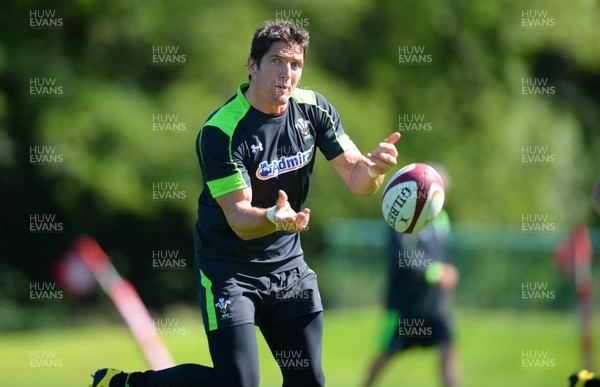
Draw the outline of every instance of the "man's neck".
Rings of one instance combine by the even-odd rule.
[[[243,94],[252,107],[261,112],[268,115],[280,114],[284,112],[287,108],[287,103],[284,105],[278,105],[266,103],[261,103],[260,96],[257,96],[252,86],[251,82],[249,86],[243,93]]]

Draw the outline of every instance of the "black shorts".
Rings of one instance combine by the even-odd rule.
[[[380,345],[382,351],[393,352],[399,352],[415,346],[427,347],[452,342],[452,334],[448,316],[442,313],[437,313],[424,316],[413,316],[403,315],[398,310],[390,309],[387,313],[384,323],[382,338]]]
[[[278,322],[294,318],[323,310],[318,287],[316,274],[304,262],[301,266],[280,273],[268,274],[260,276],[235,273],[205,273],[196,265],[195,269],[196,287],[206,333],[221,328],[226,328],[249,323],[260,325],[261,321],[267,319]]]

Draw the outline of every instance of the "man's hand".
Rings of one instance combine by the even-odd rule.
[[[336,171],[354,194],[362,196],[368,196],[376,192],[383,182],[384,178],[384,174],[397,164],[396,159],[398,156],[398,152],[394,144],[399,140],[401,136],[399,132],[395,132],[377,145],[373,151],[364,156],[358,149],[354,147],[339,155],[330,161]]]
[[[310,218],[310,209],[306,208],[299,212],[295,212],[288,201],[288,195],[282,190],[278,191],[279,196],[275,208],[274,217],[276,228],[280,231],[298,232],[307,229]]]
[[[228,223],[237,236],[244,240],[248,240],[263,237],[277,231],[298,232],[307,229],[310,216],[310,209],[305,209],[296,213],[288,202],[287,194],[283,191],[279,191],[279,196],[277,200],[276,205],[269,209],[256,207],[252,207],[252,190],[248,187],[217,197],[216,200],[223,210]]]
[[[396,160],[398,156],[398,152],[394,144],[401,138],[401,134],[399,132],[395,132],[378,144],[378,145],[373,151],[362,157],[361,161],[365,165],[375,174],[382,175],[386,173],[397,164]]]

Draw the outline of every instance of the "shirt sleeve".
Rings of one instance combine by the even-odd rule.
[[[198,144],[198,155],[202,169],[203,177],[212,197],[215,198],[237,190],[246,188],[250,186],[250,179],[246,168],[243,162],[243,156],[241,150],[235,146],[233,139],[219,128],[214,126],[204,126],[200,134]]]
[[[349,149],[356,148],[356,146],[344,131],[341,120],[337,111],[325,98],[318,93],[315,93],[315,107],[318,124],[316,128],[317,133],[316,144],[324,155],[327,160],[331,160]]]

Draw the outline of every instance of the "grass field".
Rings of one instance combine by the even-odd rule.
[[[470,311],[462,310],[455,313],[458,349],[464,386],[483,387],[522,387],[566,386],[566,376],[577,368],[579,364],[577,318],[563,313],[516,314],[500,311]],[[9,387],[33,386],[54,387],[87,386],[90,380],[89,373],[99,367],[108,366],[131,370],[146,369],[146,364],[125,326],[89,326],[60,330],[13,333],[0,333],[1,349],[0,386]],[[372,308],[327,312],[325,318],[324,364],[328,387],[358,387],[375,352],[381,310]],[[380,386],[437,386],[436,355],[433,351],[419,349],[398,357],[380,381]],[[170,317],[177,316],[177,334],[163,336],[177,363],[189,362],[210,364],[206,341],[199,320],[189,311],[176,310]],[[259,334],[261,369],[261,387],[281,386],[281,377],[266,345]],[[537,355],[534,367],[522,368],[522,352]],[[596,342],[596,353],[600,349]],[[596,323],[596,332],[600,324]]]

